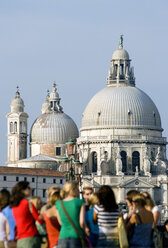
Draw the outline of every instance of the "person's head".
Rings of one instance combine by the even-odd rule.
[[[102,207],[104,207],[105,211],[111,211],[115,210],[114,211],[118,209],[118,206],[116,202],[114,193],[110,186],[104,185],[105,186],[101,186],[97,193],[99,200],[99,204],[104,206]]]
[[[126,202],[129,208],[132,208],[132,201],[133,197],[137,195],[138,194],[140,193],[136,190],[131,190],[127,192],[126,198]]]
[[[70,182],[67,182],[64,184],[63,189],[62,188],[60,195],[61,193],[61,198],[64,198],[68,196],[77,197],[79,197],[79,191],[77,183],[72,181],[68,181]]]
[[[20,201],[24,198],[26,198],[30,196],[31,194],[31,189],[29,183],[30,182],[25,181],[21,181],[17,183],[12,189],[12,191],[10,199],[10,206],[13,207],[19,205]]]
[[[133,209],[136,209],[145,208],[146,202],[146,200],[144,196],[140,193],[136,195],[135,195],[132,200],[133,205]]]
[[[84,187],[83,190],[83,197],[86,203],[90,202],[89,201],[89,199],[91,195],[93,192],[93,188],[91,187]]]
[[[90,210],[94,205],[95,205],[99,203],[99,201],[98,197],[96,193],[92,193],[90,196],[90,197],[88,201]]]
[[[33,204],[38,211],[40,211],[40,210],[42,207],[43,203],[40,197],[36,196],[35,196],[30,199],[31,204],[32,202]]]
[[[167,232],[168,232],[168,219],[167,219],[164,224],[164,226]]]
[[[60,194],[60,192],[54,192],[51,197],[50,199],[52,206],[54,206],[56,202],[56,201],[61,199]]]
[[[8,190],[4,189],[3,188],[0,192],[0,211],[1,211],[8,205],[9,205],[10,194]]]
[[[51,202],[51,198],[54,193],[56,192],[60,193],[60,189],[61,190],[59,186],[58,185],[54,185],[52,186],[46,190],[47,196],[47,202]]]
[[[146,201],[146,208],[150,210],[152,210],[155,205],[155,204],[151,196],[148,192],[142,192],[141,194],[145,197]]]

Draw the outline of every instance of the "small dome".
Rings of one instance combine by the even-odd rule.
[[[159,113],[155,105],[149,96],[139,89],[135,87],[128,86],[126,87],[107,87],[102,90],[95,95],[88,104],[83,114],[82,122],[82,126],[81,130],[91,129],[96,128],[137,128],[148,129],[161,130],[161,122]]]
[[[41,108],[42,114],[51,112],[51,108],[47,99],[42,105],[42,110]]]
[[[50,144],[65,144],[68,140],[70,138],[75,139],[79,136],[78,129],[75,123],[69,116],[64,113],[53,112],[51,113],[45,113],[39,116],[36,120],[32,126],[31,131],[30,141],[33,142],[37,143]]]
[[[11,104],[11,112],[24,112],[24,102],[20,96],[20,94],[18,90],[17,91],[15,97],[12,101]]]
[[[129,55],[127,51],[121,47],[120,47],[115,51],[114,52],[112,56],[112,60],[129,60]]]
[[[52,100],[56,100],[60,99],[59,96],[58,92],[57,91],[56,85],[57,84],[53,83],[52,91],[49,95],[49,99]]]

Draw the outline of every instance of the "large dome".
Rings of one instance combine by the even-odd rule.
[[[78,129],[76,125],[72,119],[67,115],[64,113],[60,113],[54,112],[52,113],[46,113],[39,116],[36,120],[32,126],[31,131],[31,135],[30,140],[31,142],[49,144],[65,144],[68,140],[70,138],[74,139],[78,137]]]
[[[159,113],[155,105],[148,95],[141,90],[135,87],[127,86],[122,87],[107,87],[102,90],[95,95],[91,100],[87,106],[83,114],[82,122],[82,126],[81,130],[86,130],[96,128],[135,128],[150,129],[161,130],[161,122]]]

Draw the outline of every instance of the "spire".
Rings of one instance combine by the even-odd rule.
[[[120,35],[119,46],[119,48],[123,48],[123,35]]]

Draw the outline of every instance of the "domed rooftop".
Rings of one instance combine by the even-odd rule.
[[[114,52],[112,58],[111,63],[111,67],[109,70],[107,80],[107,87],[102,90],[95,95],[88,104],[83,114],[81,131],[90,129],[111,128],[135,128],[150,129],[161,130],[161,122],[159,113],[155,105],[148,95],[141,90],[135,87],[135,80],[133,67],[130,67],[130,62],[128,53],[123,49],[123,38],[121,35],[120,38],[119,49]]]
[[[127,51],[122,48],[124,47],[120,47],[115,51],[114,52],[112,56],[112,60],[129,60],[129,55]]]
[[[82,126],[81,130],[97,128],[128,128],[132,127],[137,128],[161,130],[161,122],[159,113],[155,105],[148,95],[139,89],[135,87],[127,86],[129,87],[107,87],[102,90],[95,95],[91,100],[87,106],[83,114],[82,122]]]
[[[11,104],[11,112],[17,112],[15,113],[20,112],[24,112],[24,102],[20,96],[19,87],[17,87],[17,89],[15,97],[12,101]]]
[[[78,129],[75,123],[69,116],[64,113],[63,112],[62,108],[60,105],[60,99],[56,89],[57,91],[55,82],[53,85],[52,91],[49,95],[48,93],[46,100],[42,106],[42,115],[39,116],[36,120],[32,126],[31,131],[30,138],[30,142],[48,144],[65,144],[68,140],[70,138],[75,139],[79,136]]]
[[[64,113],[60,113],[52,112],[54,113],[43,114],[38,117],[34,123],[31,129],[31,142],[35,142],[47,144],[65,144],[68,140],[70,138],[75,139],[79,136],[78,133],[78,129],[76,125],[72,119],[67,115]]]

